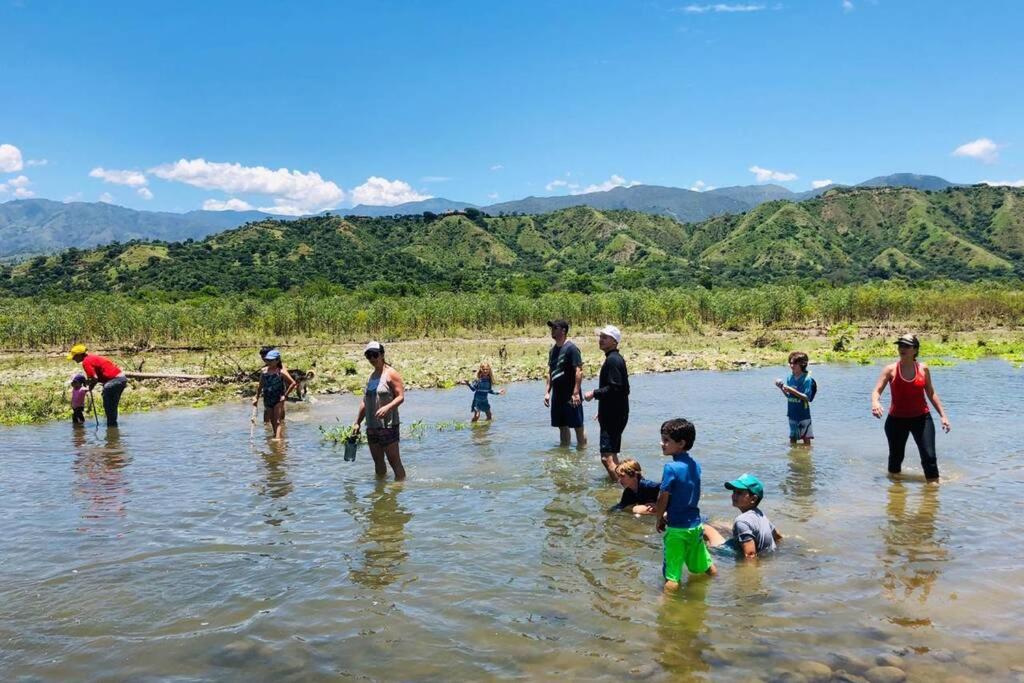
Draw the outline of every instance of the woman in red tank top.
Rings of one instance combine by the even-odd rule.
[[[935,429],[928,405],[929,400],[940,417],[942,429],[948,433],[951,427],[940,400],[932,385],[930,372],[926,364],[916,361],[920,345],[916,335],[906,334],[897,339],[900,358],[898,362],[887,365],[882,372],[872,394],[872,414],[879,419],[885,413],[879,400],[885,388],[889,385],[892,401],[884,424],[889,447],[889,472],[895,474],[900,473],[908,436],[912,435],[918,447],[926,479],[930,481],[937,481],[939,477],[935,447]]]

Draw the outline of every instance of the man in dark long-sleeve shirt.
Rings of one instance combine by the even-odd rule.
[[[598,389],[587,392],[584,398],[588,401],[595,399],[599,401],[598,421],[600,426],[600,448],[602,463],[613,481],[617,479],[615,469],[619,463],[618,456],[621,450],[621,436],[627,424],[629,409],[629,384],[626,363],[617,349],[621,339],[621,332],[616,326],[609,325],[597,331],[599,347],[607,355],[600,372]]]

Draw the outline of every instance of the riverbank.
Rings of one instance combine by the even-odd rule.
[[[735,331],[713,330],[686,332],[625,332],[622,349],[632,374],[704,369],[729,370],[776,365],[782,374],[787,353],[797,349],[808,352],[813,362],[845,362],[868,363],[893,356],[891,341],[903,328],[898,325],[843,325],[830,328],[759,328]],[[243,378],[260,367],[255,347],[220,346],[216,348],[159,348],[143,350],[119,347],[96,347],[89,350],[109,357],[127,371],[165,374],[209,375],[219,379],[207,381],[159,379],[132,380],[122,399],[121,412],[128,413],[174,406],[200,407],[254,395],[255,383]],[[550,340],[542,334],[528,336],[525,329],[521,335],[468,338],[423,338],[385,342],[388,359],[399,369],[409,389],[452,387],[462,379],[472,379],[481,360],[493,364],[497,384],[544,378]],[[68,380],[78,367],[67,360],[63,348],[32,352],[1,352],[0,364],[0,424],[13,425],[68,418]],[[362,356],[363,341],[332,343],[316,339],[291,339],[280,346],[287,367],[316,373],[307,386],[311,395],[359,392],[369,370]],[[939,335],[922,334],[922,357],[934,366],[988,357],[1002,358],[1018,365],[1024,364],[1024,327],[994,327]],[[572,331],[585,359],[588,382],[597,376],[601,356],[591,329]]]

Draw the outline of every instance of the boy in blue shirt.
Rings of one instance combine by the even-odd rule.
[[[813,400],[816,386],[807,371],[808,357],[806,353],[795,351],[789,355],[790,376],[784,381],[780,379],[776,380],[775,384],[787,398],[788,402],[787,409],[790,431],[790,444],[802,440],[804,445],[809,445],[814,437],[813,433],[809,403]]]
[[[673,461],[664,466],[661,488],[655,509],[656,527],[659,532],[664,532],[664,555],[663,572],[666,590],[671,591],[678,589],[684,564],[690,573],[714,576],[717,572],[704,541],[699,505],[701,478],[700,465],[690,457],[689,451],[695,442],[695,426],[686,419],[676,418],[663,423],[661,427],[661,443],[663,455],[671,456]]]

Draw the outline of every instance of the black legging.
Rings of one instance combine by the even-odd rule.
[[[920,454],[921,463],[926,479],[937,479],[939,475],[935,446],[935,427],[930,413],[925,413],[917,417],[907,418],[888,416],[885,421],[884,430],[888,440],[889,452],[889,460],[888,469],[889,473],[900,473],[905,454],[905,448],[908,436],[912,434]]]

